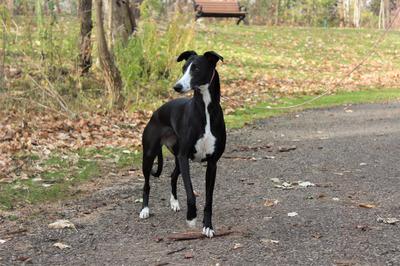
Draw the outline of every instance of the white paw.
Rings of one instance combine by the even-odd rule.
[[[212,229],[208,227],[206,228],[207,227],[203,227],[203,229],[202,234],[208,237],[208,238],[212,238],[215,234],[215,231]]]
[[[176,200],[172,194],[171,193],[170,202],[170,206],[172,210],[176,212],[180,211],[180,207],[179,202],[177,199]]]
[[[190,228],[194,228],[196,225],[196,220],[198,219],[194,218],[193,220],[186,220],[187,223]]]
[[[146,207],[142,209],[140,213],[140,217],[141,219],[145,219],[149,217],[149,209],[150,208]]]

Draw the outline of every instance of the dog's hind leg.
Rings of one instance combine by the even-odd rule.
[[[171,175],[171,190],[170,205],[172,210],[176,212],[180,210],[180,206],[177,197],[177,180],[180,173],[178,158],[176,156],[175,158],[175,167]]]
[[[150,211],[148,205],[149,201],[150,185],[149,180],[150,182],[150,176],[152,168],[155,158],[157,154],[157,150],[155,151],[148,151],[143,153],[143,162],[142,160],[143,173],[145,181],[143,188],[143,200],[142,209],[140,213],[140,218],[143,219],[148,218],[150,214]]]
[[[194,194],[193,191],[192,183],[190,178],[190,174],[189,161],[187,157],[187,156],[178,155],[178,158],[179,166],[182,176],[182,178],[184,182],[185,189],[187,196],[187,223],[190,227],[194,227],[196,224],[197,211],[196,206],[196,199]]]
[[[203,228],[203,234],[210,238],[214,236],[215,233],[213,229],[212,222],[212,210],[213,196],[214,184],[215,186],[216,171],[217,167],[216,162],[212,161],[208,161],[207,165],[206,176],[206,200],[204,209]]]

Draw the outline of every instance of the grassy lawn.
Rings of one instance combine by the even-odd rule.
[[[30,160],[32,165],[41,171],[36,171],[29,170],[27,178],[19,179],[8,184],[0,183],[0,210],[12,210],[17,208],[22,205],[31,204],[68,198],[72,196],[71,192],[81,183],[96,178],[104,178],[111,172],[116,172],[138,166],[142,157],[139,152],[116,148],[104,148],[100,149],[84,149],[66,154],[53,154],[47,159],[41,161],[36,156],[28,155],[18,155],[25,160]]]
[[[343,73],[361,60],[369,51],[378,37],[383,33],[379,30],[366,29],[306,28],[297,28],[233,25],[226,26],[214,25],[204,30],[200,30],[195,45],[199,51],[213,50],[217,51],[226,58],[225,64],[219,67],[225,82],[230,82],[244,79],[253,80],[261,78],[270,77],[277,79],[285,79],[302,82],[333,80],[337,78],[341,78]],[[377,54],[372,56],[358,74],[353,76],[353,81],[360,80],[364,76],[370,77],[363,82],[371,81],[371,78],[379,77],[384,78],[387,70],[393,68],[398,70],[400,63],[398,59],[400,55],[400,32],[391,30],[379,46]]]
[[[383,89],[381,90],[368,90],[348,92],[340,92],[320,98],[308,104],[304,105],[299,108],[285,109],[287,107],[303,103],[315,97],[315,96],[290,97],[280,99],[279,102],[271,106],[266,103],[261,103],[251,107],[239,109],[232,114],[226,116],[225,118],[228,128],[239,128],[255,120],[306,109],[316,108],[329,107],[347,104],[374,103],[389,101],[400,100],[400,89]]]
[[[278,108],[298,104],[310,99],[320,92],[332,87],[339,80],[367,54],[382,31],[369,29],[293,28],[212,24],[198,27],[193,49],[199,52],[213,50],[221,54],[226,59],[218,67],[222,81],[222,94],[233,101],[240,103],[241,107],[226,115],[226,121],[229,128],[238,128],[254,120],[300,110]],[[36,170],[27,172],[26,178],[20,178],[8,183],[0,183],[0,210],[12,210],[21,206],[71,197],[76,186],[85,181],[102,177],[112,169],[118,171],[140,163],[140,152],[119,148],[85,149],[76,152],[52,154],[46,159],[38,158],[30,154],[15,155],[26,160],[32,165],[36,166]],[[379,46],[377,51],[358,72],[353,74],[341,84],[340,88],[329,95],[300,108],[315,108],[339,105],[387,101],[400,99],[400,91],[398,87],[400,80],[400,33],[396,31],[388,33],[385,39]],[[56,54],[52,63],[67,67],[70,62],[59,56],[73,58],[76,52],[74,37],[77,33],[75,27],[63,27],[65,38],[58,37],[54,39],[54,47],[63,47],[62,54]],[[7,61],[27,54],[34,57],[36,50],[41,50],[40,44],[18,45],[30,41],[23,36],[15,36],[15,43],[9,47]],[[148,99],[147,109],[153,110],[167,100],[164,98]],[[70,90],[65,82],[66,89],[60,86],[59,90]],[[229,103],[223,102],[224,108],[230,108]],[[177,68],[182,66],[176,63]]]

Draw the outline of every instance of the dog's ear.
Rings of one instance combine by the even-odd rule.
[[[208,51],[204,53],[204,55],[208,60],[214,64],[216,64],[220,59],[223,63],[223,57],[215,52],[213,51]]]
[[[177,61],[177,62],[181,62],[183,60],[188,60],[191,56],[196,55],[198,54],[194,51],[186,51],[182,53],[178,56]]]

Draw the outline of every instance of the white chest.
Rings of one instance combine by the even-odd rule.
[[[216,138],[210,133],[212,132],[207,133],[207,131],[203,136],[202,138],[201,138],[196,142],[195,147],[196,152],[194,155],[194,160],[196,161],[200,161],[205,158],[208,154],[209,155],[213,154],[215,148],[215,144]]]
[[[207,108],[211,101],[211,97],[209,92],[208,89],[208,84],[206,85],[200,87],[200,88],[205,106],[205,110],[206,120],[205,131],[203,135],[200,139],[198,139],[195,145],[195,149],[196,151],[194,155],[194,160],[196,161],[200,161],[205,158],[206,158],[207,155],[210,155],[214,153],[216,140],[215,136],[211,133],[210,116]]]

